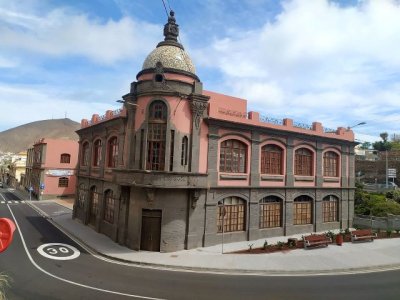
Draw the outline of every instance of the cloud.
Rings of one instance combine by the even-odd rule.
[[[363,121],[375,126],[367,129],[378,132],[382,126],[392,131],[398,130],[395,121],[400,121],[398,80],[399,76],[400,58],[398,54],[400,49],[400,3],[393,0],[361,1],[354,5],[341,6],[330,0],[293,0],[283,2],[282,11],[272,20],[266,20],[263,25],[251,30],[236,30],[228,36],[214,40],[211,45],[193,52],[194,60],[198,67],[214,68],[223,74],[225,81],[222,92],[243,97],[249,100],[250,109],[257,108],[280,115],[287,114],[311,121],[326,121],[335,127]]]
[[[8,129],[30,122],[47,119],[59,118],[67,117],[75,121],[80,122],[82,118],[90,119],[93,113],[104,114],[107,109],[115,109],[120,106],[115,103],[113,108],[110,103],[105,103],[94,101],[80,101],[81,98],[70,97],[55,90],[48,86],[36,86],[16,85],[12,86],[0,85],[0,90],[1,108],[3,113],[0,122],[0,128]]]
[[[31,52],[53,56],[83,56],[97,63],[110,64],[123,60],[132,59],[138,55],[143,55],[153,48],[160,37],[160,27],[149,23],[138,21],[128,17],[115,21],[110,19],[105,21],[89,17],[88,15],[63,8],[52,9],[42,16],[5,9],[0,9],[0,35],[2,39],[2,49]]]

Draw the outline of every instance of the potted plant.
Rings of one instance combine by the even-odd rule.
[[[343,232],[341,231],[336,235],[335,239],[336,243],[338,246],[342,246],[343,242]]]

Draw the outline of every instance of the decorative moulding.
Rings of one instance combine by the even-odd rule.
[[[295,176],[295,181],[314,181],[314,176]]]
[[[245,180],[247,179],[247,175],[233,175],[221,174],[220,177],[221,180]]]
[[[340,182],[340,178],[338,177],[325,177],[324,180],[324,182]]]
[[[275,175],[261,175],[261,180],[266,181],[284,181],[284,175],[279,175],[281,176]]]

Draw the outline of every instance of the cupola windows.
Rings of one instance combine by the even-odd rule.
[[[148,126],[147,141],[147,153],[146,170],[164,170],[165,164],[166,133],[167,123],[167,107],[165,103],[158,100],[151,103],[149,110]]]

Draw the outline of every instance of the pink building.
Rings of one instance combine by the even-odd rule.
[[[325,129],[319,121],[304,125],[289,118],[278,120],[247,109],[247,100],[204,90],[193,63],[178,40],[179,29],[172,11],[163,32],[165,37],[147,57],[128,93],[122,97],[124,104],[120,110],[108,111],[103,115],[94,114],[90,120],[83,119],[78,134],[80,138],[80,157],[77,175],[78,183],[74,207],[74,217],[98,232],[103,233],[120,244],[136,250],[169,252],[219,244],[222,239],[226,242],[263,239],[270,237],[348,228],[352,225],[354,202],[354,136],[350,128]]]
[[[31,188],[33,196],[39,199],[48,199],[58,197],[74,196],[76,187],[76,168],[78,160],[78,153],[79,145],[77,141],[60,139],[55,139],[43,138],[34,143],[34,147],[28,150],[28,155],[27,162],[25,187],[28,191]]]

